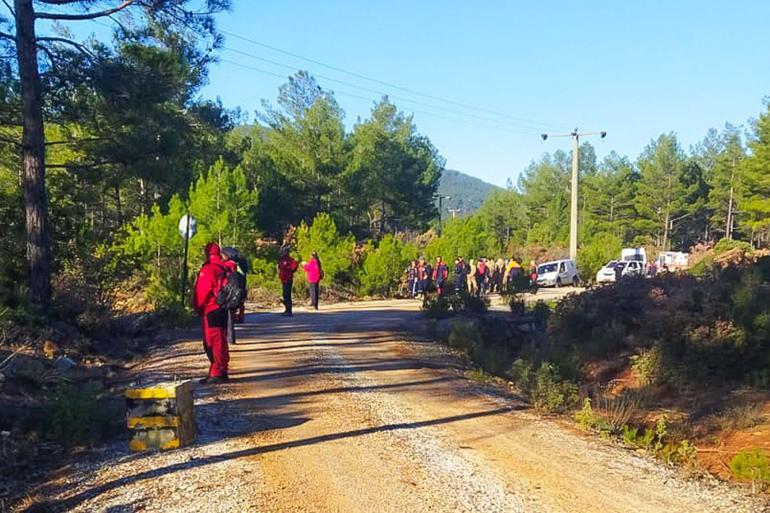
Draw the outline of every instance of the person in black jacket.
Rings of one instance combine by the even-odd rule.
[[[455,261],[454,274],[454,285],[455,293],[460,294],[464,293],[466,289],[466,286],[468,269],[467,265],[462,257],[457,257]]]

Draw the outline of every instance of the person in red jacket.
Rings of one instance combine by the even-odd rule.
[[[436,285],[437,292],[440,297],[444,291],[444,283],[446,282],[448,275],[448,270],[446,264],[441,257],[437,257],[435,266],[433,272],[433,280]]]
[[[323,273],[320,260],[317,253],[313,250],[310,260],[306,263],[303,266],[307,278],[310,294],[311,306],[317,310],[318,310],[318,306],[320,290],[320,281],[323,277]]]
[[[193,307],[202,320],[203,342],[205,352],[210,362],[210,366],[208,376],[200,381],[203,383],[220,383],[228,380],[229,350],[226,337],[227,321],[227,311],[219,306],[215,300],[224,282],[225,270],[218,245],[212,242],[205,246],[206,260],[199,272],[195,287],[193,302]]]
[[[281,248],[278,263],[278,270],[279,278],[282,284],[283,299],[283,303],[285,307],[285,311],[282,315],[290,317],[293,315],[292,310],[293,306],[292,299],[292,291],[294,274],[298,268],[298,263],[290,255],[290,246],[285,246]]]

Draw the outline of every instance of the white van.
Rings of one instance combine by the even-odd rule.
[[[545,263],[538,265],[537,272],[537,285],[541,287],[561,287],[567,285],[571,285],[575,287],[579,285],[580,280],[576,264],[572,259],[565,259]]]
[[[647,261],[646,252],[645,248],[623,248],[621,252],[621,261],[628,262],[641,262],[645,265]]]

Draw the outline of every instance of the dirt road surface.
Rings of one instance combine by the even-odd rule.
[[[749,512],[770,511],[767,501],[711,480],[683,477],[679,472],[629,451],[579,433],[533,413],[518,399],[486,390],[463,378],[452,357],[432,343],[406,342],[409,329],[422,320],[413,302],[379,302],[342,305],[315,312],[300,310],[291,320],[272,313],[252,314],[239,332],[240,343],[232,349],[231,383],[220,387],[196,385],[196,406],[201,435],[195,446],[161,454],[131,455],[121,442],[60,472],[31,494],[53,511],[121,513],[134,512],[533,512],[631,512],[636,513]],[[148,361],[141,371],[146,380],[171,374],[198,375],[205,367],[197,342],[180,342]]]

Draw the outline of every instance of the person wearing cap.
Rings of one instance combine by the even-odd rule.
[[[226,339],[228,344],[236,344],[235,323],[243,323],[245,315],[245,301],[247,293],[246,284],[246,278],[247,266],[245,260],[241,257],[240,253],[236,248],[230,247],[225,247],[221,249],[221,255],[224,266],[226,270],[225,279],[232,273],[237,273],[241,278],[235,282],[240,284],[243,296],[243,301],[235,308],[231,309],[227,309],[227,320]]]
[[[198,274],[193,295],[193,307],[198,316],[201,317],[204,350],[210,362],[208,375],[200,382],[212,384],[228,381],[229,350],[226,337],[227,321],[227,311],[219,306],[216,300],[219,292],[224,283],[226,268],[221,256],[220,246],[212,242],[206,245],[204,249],[206,259]]]

